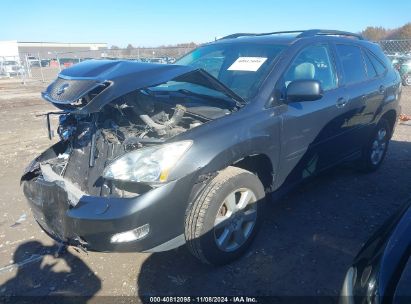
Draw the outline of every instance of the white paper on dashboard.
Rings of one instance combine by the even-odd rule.
[[[237,71],[252,71],[254,72],[258,70],[261,66],[267,59],[268,58],[260,57],[239,57],[228,69],[228,70]]]

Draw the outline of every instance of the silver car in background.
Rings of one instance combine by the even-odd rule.
[[[0,75],[3,75],[7,77],[15,76],[24,74],[24,69],[20,63],[18,61],[14,60],[6,60],[1,62],[0,63]]]

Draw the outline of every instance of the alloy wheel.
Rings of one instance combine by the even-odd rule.
[[[216,244],[220,250],[228,252],[234,251],[243,245],[251,235],[257,219],[257,211],[256,196],[253,191],[247,188],[240,188],[230,193],[224,200],[218,211],[214,224],[214,236]]]

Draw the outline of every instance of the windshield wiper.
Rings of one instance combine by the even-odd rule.
[[[216,99],[222,100],[226,102],[234,102],[236,107],[239,108],[240,108],[244,105],[239,102],[239,101],[235,99],[230,96],[227,96],[227,98],[213,96],[205,94],[198,93],[185,89],[178,89],[180,90],[172,91],[173,92],[177,92],[187,96],[193,96],[205,99],[215,100]]]

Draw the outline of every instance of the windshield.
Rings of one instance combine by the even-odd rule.
[[[175,97],[180,96],[187,96],[196,97],[214,103],[219,100],[218,104],[225,103],[228,105],[232,106],[236,105],[235,101],[227,95],[222,92],[205,86],[200,84],[193,83],[182,81],[170,81],[156,86],[148,88],[145,90],[158,95],[162,95],[171,93],[176,94]]]
[[[184,90],[197,94],[208,95],[218,98],[223,99],[227,99],[228,97],[223,93],[219,91],[208,88],[204,86],[192,83],[187,82],[169,81],[166,83],[162,84],[155,87],[150,88],[150,90],[159,92],[162,91],[174,91],[176,92]]]
[[[286,46],[282,45],[255,44],[245,43],[235,43],[225,44],[212,44],[201,47],[188,54],[177,61],[176,64],[185,65],[189,65],[198,68],[202,68],[244,99],[248,100],[256,94],[259,87],[269,72],[273,62],[276,58]]]

